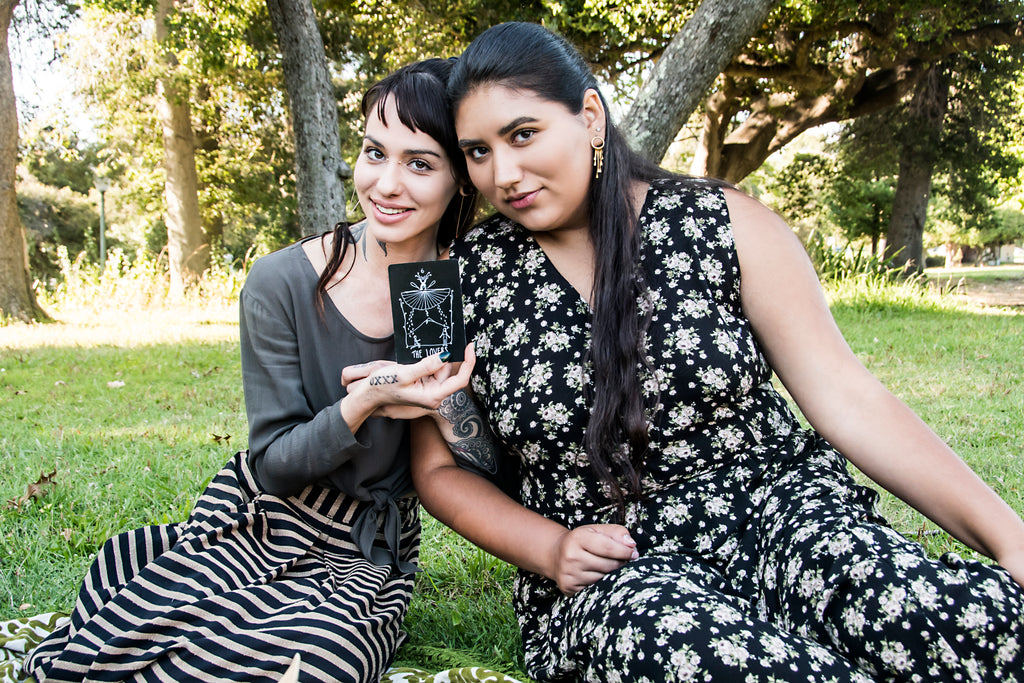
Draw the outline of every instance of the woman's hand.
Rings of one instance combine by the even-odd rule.
[[[568,531],[559,540],[554,561],[554,575],[550,577],[555,580],[563,594],[570,596],[601,579],[605,575],[619,568],[629,561],[639,557],[635,542],[625,527],[611,524],[584,525]]]
[[[398,419],[411,419],[429,414],[437,409],[442,400],[454,392],[467,386],[475,361],[471,343],[466,349],[466,360],[459,364],[447,363],[441,359],[441,354],[432,355],[414,364],[406,365],[381,360],[347,367],[343,369],[341,382],[349,390],[346,399],[354,410],[353,418],[362,415],[360,422],[368,416],[380,416]]]

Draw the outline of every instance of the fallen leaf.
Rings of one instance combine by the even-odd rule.
[[[67,386],[66,382],[62,380],[59,380],[55,381],[54,386]]]
[[[33,607],[34,606],[30,603],[22,603],[19,607],[20,612],[21,611],[25,611]]]
[[[25,390],[16,390],[14,393],[14,395],[23,395],[29,393]]]
[[[125,386],[125,382],[118,380],[107,382],[107,388],[120,388]]]
[[[41,473],[40,478],[35,482],[28,485],[25,494],[19,497],[7,500],[6,507],[9,509],[19,509],[30,500],[38,500],[44,497],[55,484],[54,480],[56,473],[56,468],[48,474]]]
[[[231,434],[223,435],[219,435],[211,433],[212,441],[219,442],[223,441],[227,444],[229,444],[231,438]]]
[[[68,528],[65,528],[61,530],[60,534],[67,542],[71,542],[72,533],[72,529]]]

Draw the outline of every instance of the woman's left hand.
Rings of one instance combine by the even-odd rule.
[[[475,361],[472,344],[466,347],[465,360],[460,364],[445,363],[437,353],[411,365],[403,365],[390,361],[377,361],[346,367],[342,373],[342,385],[348,388],[349,396],[356,397],[368,407],[370,415],[402,419],[412,419],[427,415],[438,408],[444,398],[467,386]]]

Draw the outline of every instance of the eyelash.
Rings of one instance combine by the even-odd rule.
[[[519,129],[512,133],[510,139],[513,143],[520,142],[525,142],[532,138],[532,137],[537,131],[533,129],[525,128],[523,129]]]
[[[520,144],[528,142],[537,131],[534,129],[525,128],[514,131],[510,136],[510,140],[512,144]],[[464,150],[465,156],[472,161],[479,161],[487,152],[486,147],[471,147]]]
[[[433,170],[433,166],[422,159],[416,158],[408,162],[414,171],[419,172],[427,172]],[[362,152],[372,161],[382,161],[385,157],[384,153],[379,149],[375,147],[367,147]]]

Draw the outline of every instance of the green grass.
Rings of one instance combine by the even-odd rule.
[[[1021,371],[1020,349],[1024,347],[1024,316],[1009,310],[978,307],[907,284],[875,289],[862,283],[846,283],[830,291],[832,312],[850,345],[865,365],[889,388],[923,418],[963,459],[1019,513],[1024,512],[1024,474],[1019,447],[1024,433],[1024,375]],[[934,555],[951,549],[971,557],[976,555],[950,538],[916,512],[883,491],[883,511],[902,532],[918,536]]]
[[[1024,265],[1016,264],[995,266],[969,266],[953,268],[929,268],[924,272],[928,279],[946,283],[951,281],[954,285],[961,277],[970,280],[988,281],[997,280],[1017,280],[1024,279]]]
[[[183,519],[210,477],[246,440],[234,308],[227,304],[200,308],[145,310],[61,309],[62,324],[0,326],[0,566],[0,620],[70,607],[93,554],[108,536],[133,527]],[[1024,373],[1020,373],[1020,350],[1024,345],[1024,317],[1011,311],[977,308],[912,284],[882,285],[876,279],[854,278],[829,288],[834,315],[857,356],[955,448],[1018,512],[1024,511],[1024,471],[1019,458],[1024,416]],[[462,663],[482,663],[523,678],[519,635],[510,604],[512,568],[463,541],[425,514],[420,574],[406,624],[411,640],[399,653],[398,662],[444,668]],[[901,532],[921,539],[932,554],[953,550],[972,554],[900,502],[884,494],[883,510]],[[27,486],[56,469],[49,495],[15,509],[2,504],[25,494]]]

